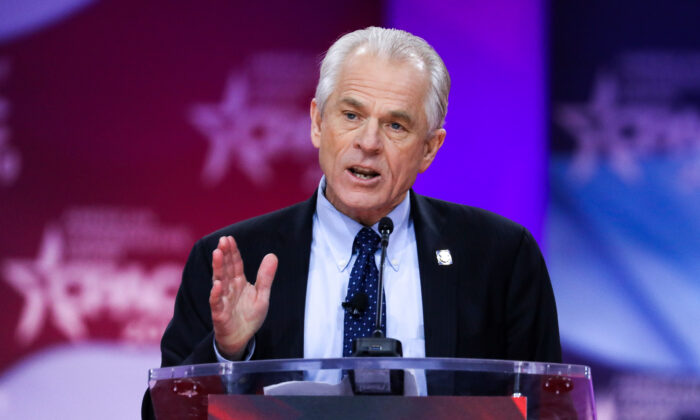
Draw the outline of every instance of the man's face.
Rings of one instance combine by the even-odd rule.
[[[376,57],[360,48],[348,57],[340,72],[335,89],[327,100],[323,114],[313,100],[311,104],[312,129],[311,135],[314,146],[319,149],[319,163],[326,177],[326,197],[340,211],[364,225],[371,225],[387,214],[403,200],[407,191],[414,183],[417,173],[427,169],[444,139],[445,130],[440,129],[430,132],[424,107],[429,81],[426,71],[415,61],[399,61]]]

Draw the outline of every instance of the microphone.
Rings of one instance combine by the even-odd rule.
[[[382,302],[384,298],[383,275],[389,237],[393,230],[393,221],[388,217],[384,217],[379,222],[378,228],[381,235],[381,255],[378,273],[378,299],[375,322],[375,329],[371,336],[367,337],[359,337],[353,341],[353,357],[378,357],[387,356],[402,357],[402,346],[400,341],[392,338],[386,338],[381,330],[382,308]]]
[[[382,303],[384,298],[383,281],[383,275],[387,249],[388,246],[389,236],[393,231],[394,227],[393,222],[390,217],[383,217],[379,222],[378,229],[381,235],[381,254],[378,281],[378,301],[375,325],[375,330],[372,335],[375,337],[383,337],[384,335],[381,329],[382,307]]]
[[[400,341],[392,338],[385,337],[381,329],[382,307],[382,302],[384,298],[383,275],[389,237],[393,230],[393,221],[388,217],[384,217],[379,222],[378,229],[381,235],[381,255],[378,276],[378,299],[375,326],[375,330],[371,337],[361,337],[353,340],[353,357],[402,357],[402,345]],[[353,370],[349,372],[352,389],[355,394],[378,394],[403,395],[404,387],[404,370],[390,369],[388,370]]]
[[[361,291],[352,296],[348,301],[342,302],[341,306],[353,316],[358,316],[362,314],[366,310],[368,306],[368,298],[367,294]]]
[[[393,232],[394,227],[392,219],[388,217],[384,217],[379,221],[378,229],[381,235],[381,243],[382,247],[387,248],[388,244],[389,235]]]

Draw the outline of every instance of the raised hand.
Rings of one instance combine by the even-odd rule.
[[[242,259],[233,236],[220,237],[218,247],[212,254],[213,283],[209,300],[216,342],[219,352],[229,360],[241,360],[247,344],[263,323],[267,314],[269,303],[270,290],[278,264],[277,257],[273,254],[269,254],[264,257],[259,268],[255,285],[250,284],[245,277]]]

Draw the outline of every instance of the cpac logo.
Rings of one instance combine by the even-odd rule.
[[[80,340],[90,336],[89,321],[106,319],[120,329],[115,333],[121,340],[131,342],[156,342],[172,314],[173,299],[180,281],[181,265],[173,263],[164,263],[148,269],[134,262],[124,261],[120,258],[66,258],[69,248],[66,238],[71,228],[69,223],[65,229],[54,226],[48,227],[45,231],[38,255],[34,259],[7,258],[2,267],[3,278],[23,297],[24,302],[16,334],[19,343],[28,344],[37,339],[43,328],[49,322],[70,340]],[[98,237],[96,243],[103,239]]]
[[[241,73],[234,73],[228,79],[222,100],[217,104],[204,104],[196,105],[191,108],[189,117],[190,121],[206,138],[209,144],[206,160],[201,174],[204,184],[212,186],[218,184],[223,179],[231,165],[242,171],[255,185],[262,186],[270,184],[274,178],[273,160],[281,158],[295,161],[307,169],[301,174],[302,182],[316,183],[320,173],[315,162],[315,153],[309,138],[310,124],[308,114],[289,103],[259,102],[255,100],[248,77]],[[289,89],[285,84],[279,90]]]
[[[596,81],[590,100],[585,104],[565,104],[557,107],[555,117],[558,123],[570,133],[577,143],[571,170],[573,176],[584,183],[594,175],[601,162],[606,161],[614,172],[625,182],[632,183],[639,181],[643,175],[641,163],[644,158],[652,156],[676,156],[682,164],[678,174],[679,185],[686,190],[700,189],[700,115],[693,108],[675,109],[668,105],[638,102],[623,104],[618,99],[619,86],[616,80],[608,74],[600,74]]]
[[[10,129],[8,123],[10,112],[10,101],[6,98],[0,95],[0,185],[5,186],[9,186],[13,184],[19,176],[21,168],[21,159],[18,152],[10,143]],[[10,64],[8,59],[0,59],[0,86],[8,78],[10,71]]]

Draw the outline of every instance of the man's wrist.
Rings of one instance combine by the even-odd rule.
[[[241,347],[239,351],[231,352],[223,349],[215,338],[214,343],[216,350],[221,356],[228,360],[235,361],[240,361],[244,355],[247,344]]]
[[[219,362],[239,361],[250,360],[251,357],[255,348],[255,337],[253,336],[246,344],[239,353],[233,354],[228,353],[223,350],[218,344],[215,336],[213,342],[213,343],[216,356]]]

